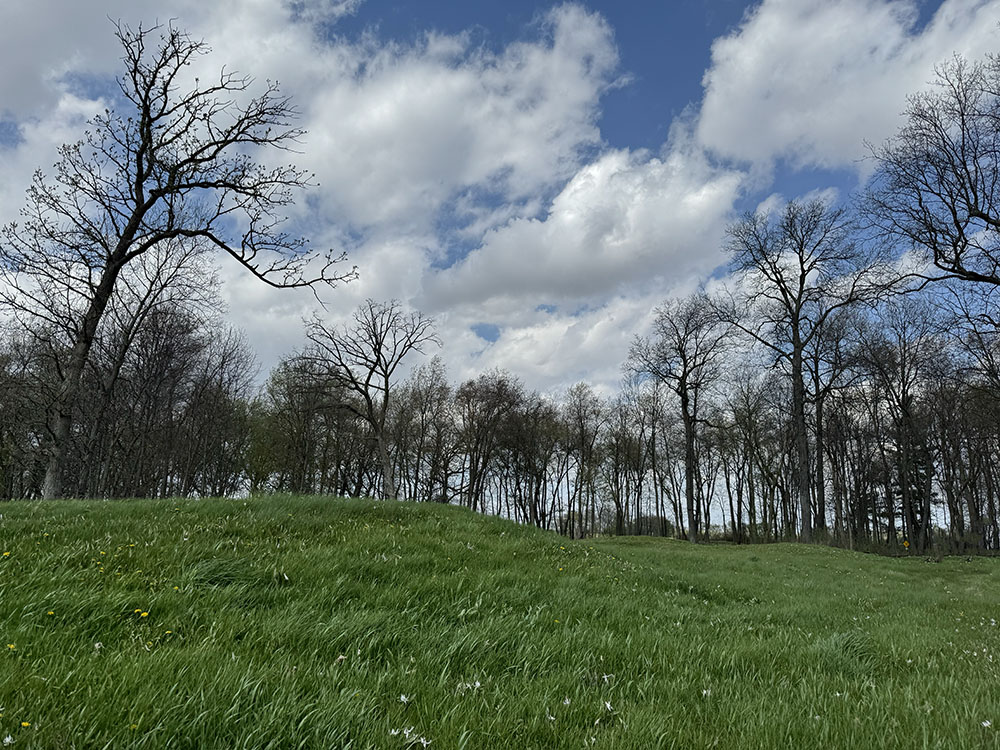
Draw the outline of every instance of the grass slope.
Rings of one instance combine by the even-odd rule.
[[[997,560],[890,560],[819,547],[699,547],[651,538],[574,541],[449,507],[281,497],[241,501],[11,503],[0,506],[0,736],[14,747],[287,748],[522,748],[999,747],[1000,722],[1000,591]]]

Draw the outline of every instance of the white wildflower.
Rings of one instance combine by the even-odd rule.
[[[563,705],[570,705],[571,701],[569,697],[565,697],[563,701]]]
[[[458,690],[463,693],[472,690],[477,690],[481,687],[481,683],[478,679],[473,682],[461,682],[458,686]]]
[[[612,712],[613,710],[612,704],[608,701],[604,701],[604,705],[607,711]]]
[[[14,741],[13,737],[9,734],[8,734],[3,738],[2,743],[4,746],[8,746],[13,745]]]
[[[989,728],[993,725],[992,724],[990,720],[985,720],[981,723],[984,728]]]
[[[711,689],[703,689],[702,692],[702,697],[706,697],[706,698],[711,696]]]
[[[546,718],[550,721],[555,721],[555,716],[551,715],[547,710],[546,714]]]
[[[410,697],[402,693],[399,697],[399,701],[404,704],[406,704],[410,702]]]

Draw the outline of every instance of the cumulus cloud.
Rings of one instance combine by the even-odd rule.
[[[523,305],[527,300],[572,305],[591,303],[630,286],[651,282],[672,286],[678,279],[710,273],[719,263],[719,241],[742,182],[740,172],[714,168],[687,138],[680,137],[666,147],[662,155],[652,157],[644,152],[610,151],[578,171],[553,201],[544,219],[519,218],[487,233],[481,246],[429,282],[427,290],[428,305],[473,304],[488,309],[495,300],[501,305]]]
[[[37,0],[30,3],[13,2],[5,3],[0,11],[0,46],[5,64],[0,66],[0,91],[4,92],[0,105],[0,116],[17,120],[43,117],[58,101],[67,89],[66,75],[83,71],[92,76],[110,76],[116,72],[120,54],[115,45],[106,43],[112,30],[107,17],[117,18],[132,5],[128,0],[113,0],[107,3],[103,13],[96,13],[88,3],[68,3],[63,0]],[[101,44],[94,44],[97,39],[106,40]]]
[[[316,72],[317,94],[306,104],[310,163],[324,187],[324,197],[337,218],[365,230],[391,225],[395,231],[422,230],[433,225],[444,205],[464,195],[465,215],[455,219],[468,222],[495,210],[495,204],[528,202],[574,173],[586,151],[601,144],[597,123],[599,97],[613,82],[618,60],[611,30],[601,17],[576,6],[561,6],[549,12],[539,24],[537,40],[515,43],[497,52],[473,46],[470,37],[429,34],[413,45],[381,44],[371,37],[352,44],[340,44],[327,53],[325,69]],[[473,191],[481,191],[487,199],[476,202]]]
[[[925,27],[917,28],[918,12],[914,0],[763,0],[733,33],[717,39],[712,46],[712,63],[703,80],[705,90],[697,130],[699,141],[719,156],[768,168],[776,159],[786,159],[796,167],[855,168],[863,171],[864,141],[879,142],[897,130],[907,95],[925,88],[933,78],[934,66],[955,53],[977,58],[996,49],[1000,3],[995,0],[946,0]]]
[[[36,170],[42,169],[44,173],[55,159],[58,147],[64,143],[71,143],[80,139],[88,120],[103,110],[105,104],[99,99],[82,98],[70,93],[63,93],[53,103],[42,118],[27,119],[18,123],[19,142],[16,147],[0,147],[0,174],[4,175],[0,183],[0,224],[16,219],[18,210],[24,203],[25,193]]]
[[[607,395],[614,391],[621,381],[622,369],[633,334],[648,329],[654,308],[670,289],[615,297],[594,308],[549,312],[532,308],[512,314],[505,320],[498,339],[488,345],[468,329],[469,320],[475,320],[468,310],[452,309],[441,318],[442,329],[446,334],[444,356],[454,376],[460,379],[471,378],[479,373],[494,367],[507,369],[532,388],[552,393],[581,380],[588,382]]]

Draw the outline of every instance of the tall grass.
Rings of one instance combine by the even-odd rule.
[[[1000,589],[996,559],[890,560],[826,548],[789,545],[699,547],[651,538],[574,541],[449,507],[287,496],[250,500],[9,503],[0,507],[0,737],[16,748],[281,748],[757,748],[761,747],[954,748],[1000,747]]]

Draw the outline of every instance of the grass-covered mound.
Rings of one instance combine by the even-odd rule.
[[[0,508],[0,741],[17,747],[280,748],[533,748],[994,747],[1000,745],[1000,560],[892,560],[814,546],[693,547],[681,542],[647,539],[570,540],[451,507],[283,497],[238,501],[9,503]]]

